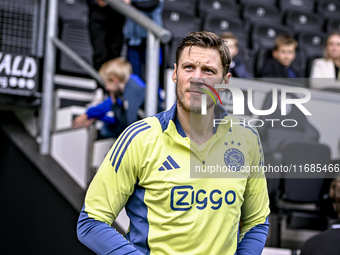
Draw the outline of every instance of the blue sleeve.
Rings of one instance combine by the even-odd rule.
[[[101,103],[95,106],[88,109],[86,113],[89,119],[95,118],[103,121],[109,124],[114,124],[116,123],[116,119],[113,117],[107,116],[107,113],[111,111],[112,111],[111,106],[112,106],[112,102],[110,97],[109,97]]]
[[[114,255],[142,255],[142,253],[137,250],[118,232],[112,227],[105,223],[88,217],[88,214],[84,210],[84,206],[78,219],[77,228],[77,234],[79,241],[97,254]]]
[[[269,227],[268,216],[266,220],[263,224],[259,224],[249,230],[238,245],[237,251],[237,255],[261,255],[266,241],[269,229]]]
[[[111,110],[111,108],[112,102],[110,97],[109,97],[101,103],[95,106],[89,108],[86,112],[87,115],[89,119],[95,118],[98,119],[104,115],[109,111]]]

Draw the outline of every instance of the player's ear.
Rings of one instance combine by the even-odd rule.
[[[229,80],[231,76],[231,73],[227,73],[224,78],[223,80],[223,84],[229,84]]]
[[[177,66],[175,62],[174,64],[174,70],[172,76],[172,78],[173,82],[177,84]]]
[[[224,84],[229,84],[229,80],[231,76],[231,73],[227,73],[227,74],[223,79],[221,83]],[[219,91],[222,91],[226,89],[227,88],[220,88]]]

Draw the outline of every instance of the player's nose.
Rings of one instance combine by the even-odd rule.
[[[204,76],[204,74],[200,68],[196,68],[194,72],[192,74],[192,78],[203,78]]]

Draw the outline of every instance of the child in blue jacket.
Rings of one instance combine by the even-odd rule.
[[[83,114],[77,117],[73,122],[73,127],[76,128],[89,127],[91,123],[99,119],[105,123],[99,134],[103,137],[118,137],[121,132],[129,125],[139,119],[139,113],[144,104],[145,92],[145,84],[139,76],[132,74],[132,68],[130,63],[122,57],[118,57],[103,64],[99,71],[99,73],[103,79],[105,84],[105,88],[109,95],[109,97],[99,104],[90,108]]]

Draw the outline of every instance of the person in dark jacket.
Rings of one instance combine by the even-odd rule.
[[[261,75],[262,77],[273,78],[299,78],[299,71],[293,69],[291,65],[294,60],[296,56],[296,49],[298,45],[297,41],[293,38],[287,35],[282,35],[276,38],[275,43],[274,49],[272,53],[273,57],[267,60]]]
[[[125,17],[121,14],[109,6],[106,1],[102,0],[87,0],[89,8],[89,29],[91,42],[93,50],[93,65],[96,70],[100,69],[101,65],[110,60],[120,56],[122,49],[124,40],[123,29],[125,22]],[[131,0],[121,0],[129,5]]]
[[[146,62],[146,46],[147,30],[142,27],[132,20],[127,18],[124,30],[124,35],[127,40],[127,58],[131,64],[133,69],[133,73],[139,75],[145,82],[146,78],[145,76]],[[157,0],[131,0],[131,5],[147,16],[154,21],[158,25],[162,26],[162,19],[163,1]]]
[[[145,84],[140,77],[132,73],[132,68],[130,63],[122,57],[118,57],[103,64],[99,72],[103,79],[105,84],[105,88],[110,96],[101,103],[87,109],[86,113],[79,116],[73,121],[73,127],[76,128],[89,127],[94,121],[99,120],[104,121],[104,126],[100,131],[100,135],[102,138],[111,137],[118,137],[125,128],[132,123],[143,117],[141,113],[144,102],[145,94]]]
[[[330,188],[329,195],[333,202],[333,206],[338,215],[338,219],[328,230],[324,231],[317,235],[312,237],[306,241],[301,251],[301,255],[318,255],[322,254],[333,255],[340,255],[340,241],[339,243],[340,237],[340,178],[337,178],[332,181]]]
[[[225,32],[220,35],[220,36],[225,42],[229,49],[232,60],[230,66],[230,72],[232,75],[232,77],[245,78],[252,78],[251,76],[246,69],[245,64],[244,66],[243,62],[238,58],[234,56],[237,56],[239,50],[238,45],[238,40],[236,36],[230,32]]]

